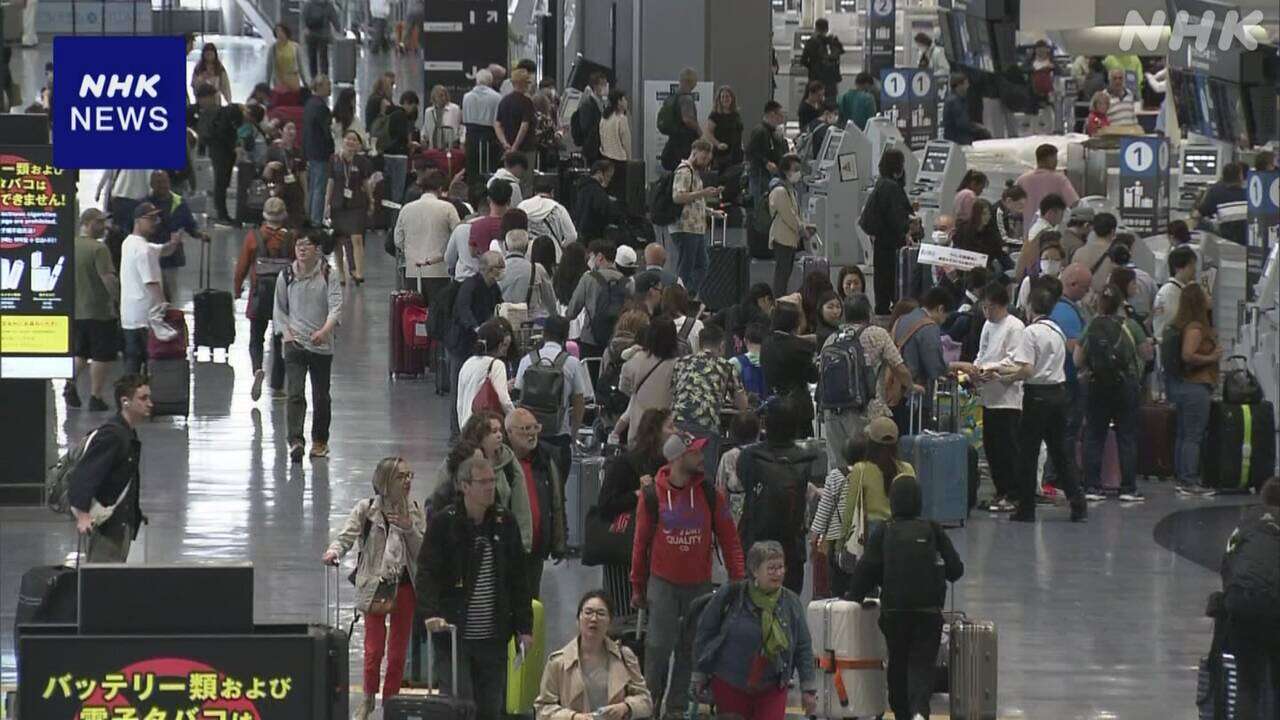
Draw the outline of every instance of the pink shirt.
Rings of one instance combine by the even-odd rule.
[[[968,220],[972,213],[972,210],[977,198],[976,194],[972,191],[968,189],[962,189],[955,195],[953,208],[954,216],[957,223],[961,221]]]
[[[1034,221],[1042,199],[1053,192],[1061,195],[1067,206],[1072,208],[1080,199],[1069,179],[1063,174],[1056,171],[1038,168],[1022,174],[1016,181],[1016,185],[1022,188],[1027,194],[1027,200],[1024,210],[1024,226],[1029,228]]]

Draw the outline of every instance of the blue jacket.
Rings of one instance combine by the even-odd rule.
[[[953,94],[944,101],[943,116],[943,138],[959,145],[972,145],[974,140],[973,127],[968,112],[967,97]]]
[[[719,652],[727,637],[727,619],[731,613],[750,613],[754,619],[759,617],[746,592],[748,580],[730,583],[716,592],[707,603],[699,617],[694,643],[694,681],[701,683],[713,676],[720,675],[723,667],[719,657]],[[782,588],[778,608],[781,622],[790,639],[787,651],[775,659],[775,668],[783,686],[798,672],[802,691],[816,690],[816,675],[811,637],[805,617],[805,610],[798,596],[789,589]],[[721,678],[733,684],[728,678]]]

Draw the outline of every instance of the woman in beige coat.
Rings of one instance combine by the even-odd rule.
[[[540,693],[535,702],[536,720],[593,720],[595,713],[599,713],[600,720],[638,720],[652,716],[653,705],[638,659],[630,649],[615,642],[608,635],[611,611],[606,594],[601,590],[593,590],[584,595],[578,606],[578,634],[569,643],[549,656],[543,674]]]
[[[802,223],[795,184],[800,180],[801,159],[792,153],[783,158],[780,164],[781,178],[776,178],[772,181],[768,199],[772,219],[769,235],[769,245],[774,252],[775,264],[773,283],[774,297],[781,297],[787,294],[789,281],[793,271],[795,257],[801,247],[803,239],[808,237],[809,229]]]
[[[426,520],[422,507],[408,496],[414,474],[403,457],[386,457],[377,464],[373,479],[374,496],[357,502],[342,530],[326,551],[322,559],[325,564],[337,565],[345,554],[358,543],[359,552],[354,575],[356,593],[355,608],[364,615],[365,633],[363,659],[363,702],[355,716],[363,720],[373,712],[378,690],[384,653],[387,661],[383,697],[397,695],[400,689],[416,603],[414,570],[425,532]],[[374,603],[388,597],[393,598],[392,608],[378,613]],[[387,619],[391,621],[389,639],[387,627]]]

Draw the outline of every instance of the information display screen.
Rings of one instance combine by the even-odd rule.
[[[822,150],[822,155],[820,161],[820,165],[825,165],[835,161],[841,144],[843,140],[844,131],[832,129],[828,130]]]
[[[1218,157],[1217,152],[1210,148],[1189,147],[1184,151],[1182,167],[1182,174],[1184,178],[1191,176],[1200,176],[1216,178],[1218,174]]]
[[[929,142],[926,146],[920,168],[920,172],[940,175],[945,172],[946,165],[950,150],[949,146],[945,143],[933,142]]]

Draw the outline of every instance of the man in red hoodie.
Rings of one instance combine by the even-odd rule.
[[[703,449],[708,440],[677,432],[668,439],[663,449],[668,464],[660,469],[653,484],[645,487],[638,505],[631,575],[633,606],[650,610],[645,652],[645,678],[652,696],[660,702],[665,690],[669,690],[665,716],[655,712],[655,717],[683,718],[688,704],[691,667],[692,637],[681,636],[681,621],[695,599],[711,591],[712,558],[716,541],[731,580],[744,578],[743,552],[725,497],[704,479]],[[676,658],[667,689],[668,662],[673,650]]]

